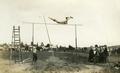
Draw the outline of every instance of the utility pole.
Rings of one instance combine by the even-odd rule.
[[[75,23],[75,47],[77,50],[77,27]]]
[[[32,23],[32,47],[34,44],[34,23]]]

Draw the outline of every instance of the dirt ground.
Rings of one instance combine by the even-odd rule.
[[[31,59],[24,60],[23,63],[16,63],[16,64],[8,59],[6,59],[1,56],[2,54],[2,52],[0,52],[0,73],[112,73],[112,72],[106,69],[106,65],[105,67],[102,65],[86,64],[82,64],[68,63],[65,61],[61,60],[57,57],[50,56],[46,61],[39,60],[34,64],[33,65]]]

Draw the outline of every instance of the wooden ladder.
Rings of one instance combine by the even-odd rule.
[[[21,62],[22,60],[22,54],[20,45],[21,41],[20,34],[20,26],[13,26],[13,30],[12,39],[12,43],[14,51],[13,52],[15,63],[17,62]]]

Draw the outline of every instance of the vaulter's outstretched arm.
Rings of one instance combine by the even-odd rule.
[[[58,21],[57,20],[50,17],[47,17],[50,19],[54,21],[55,22],[60,22]]]

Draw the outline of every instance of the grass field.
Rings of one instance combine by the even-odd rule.
[[[83,53],[75,54],[77,53],[65,52],[66,53],[62,52],[56,52],[54,53],[54,57],[53,57],[51,52],[38,52],[38,61],[34,64],[32,64],[32,56],[31,52],[22,52],[22,57],[24,61],[23,63],[16,63],[15,65],[14,60],[10,61],[9,58],[9,52],[7,51],[1,51],[0,54],[0,73],[119,73],[119,70],[114,70],[114,68],[110,67],[108,63],[106,64],[97,64],[95,65],[91,63],[87,62],[88,54]],[[111,63],[116,62],[120,59],[116,56],[112,56],[109,58]]]

